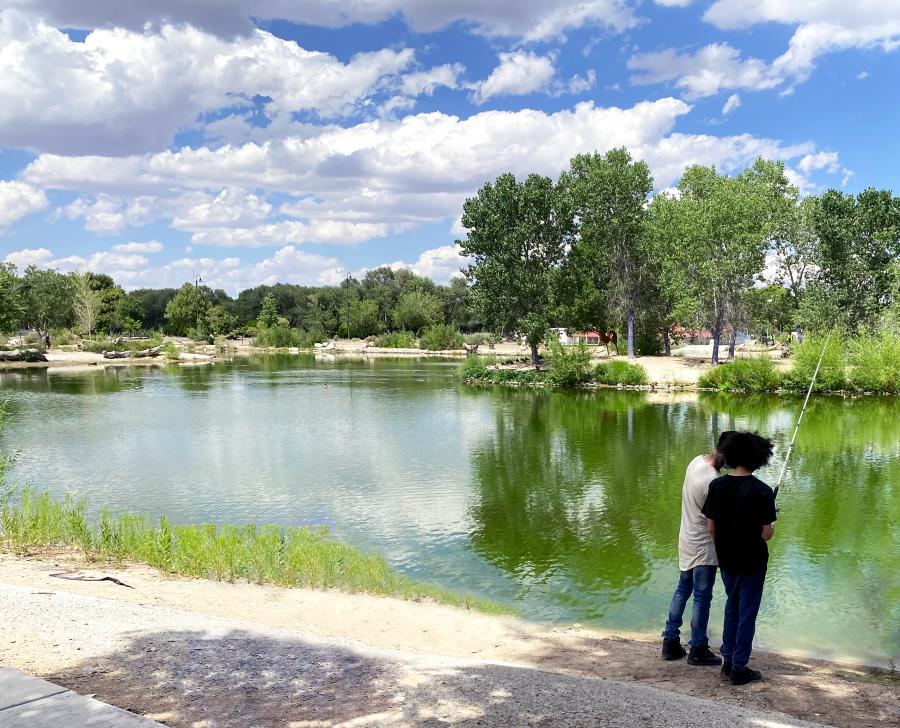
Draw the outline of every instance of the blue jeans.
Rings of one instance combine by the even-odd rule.
[[[753,573],[721,572],[727,596],[724,617],[722,655],[725,661],[731,661],[734,670],[741,670],[746,666],[750,657],[755,630],[755,624],[761,601],[766,571],[766,564]]]
[[[680,572],[680,579],[672,600],[665,629],[662,634],[664,639],[678,639],[688,598],[693,594],[693,605],[691,623],[691,639],[689,643],[693,648],[708,645],[707,629],[717,567],[712,565],[701,565],[689,570]]]

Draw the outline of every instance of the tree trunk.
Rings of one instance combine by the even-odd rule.
[[[719,351],[718,351],[721,338],[724,314],[725,313],[720,307],[716,312],[712,330],[712,356],[711,360],[712,364],[717,365],[719,362]]]
[[[540,363],[540,359],[538,351],[538,344],[530,344],[531,352],[532,365],[537,368]]]
[[[630,306],[627,312],[627,355],[629,359],[634,359],[634,311]]]
[[[670,334],[668,324],[663,329],[664,351],[664,356],[671,357],[671,345]]]
[[[728,350],[728,361],[733,360],[735,356],[736,341],[737,333],[736,328],[733,328],[732,335]]]

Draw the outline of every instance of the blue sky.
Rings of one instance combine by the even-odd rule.
[[[231,292],[278,280],[322,285],[382,264],[405,266],[444,282],[463,264],[453,241],[465,235],[457,223],[463,199],[500,172],[558,174],[573,154],[624,145],[650,164],[659,190],[674,185],[687,164],[712,164],[734,173],[760,156],[783,159],[793,180],[806,195],[834,187],[855,193],[868,186],[894,188],[900,114],[900,4],[894,0],[860,0],[851,7],[837,0],[579,0],[505,2],[374,0],[350,4],[334,0],[163,0],[59,3],[54,0],[0,1],[0,261],[109,273],[128,288],[178,285],[196,275]]]

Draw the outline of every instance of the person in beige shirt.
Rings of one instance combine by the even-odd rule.
[[[682,489],[682,504],[678,546],[680,578],[669,608],[668,618],[663,633],[662,657],[666,660],[680,659],[686,655],[688,664],[702,666],[719,666],[722,659],[713,654],[708,645],[707,627],[718,563],[714,544],[708,533],[707,520],[701,511],[706,500],[710,482],[719,476],[719,471],[723,465],[723,445],[734,432],[728,431],[720,435],[715,450],[710,454],[697,456],[688,465]],[[693,599],[691,626],[690,653],[680,643],[680,630],[687,601],[692,595]]]

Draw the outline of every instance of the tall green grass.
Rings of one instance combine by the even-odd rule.
[[[770,359],[762,357],[738,359],[718,366],[704,373],[698,380],[698,387],[726,391],[744,390],[753,392],[772,391],[779,389],[781,385],[781,377]]]
[[[546,378],[550,385],[556,387],[572,387],[590,381],[591,377],[591,353],[587,346],[583,343],[568,347],[564,346],[557,341],[551,341],[548,346],[548,366]]]
[[[649,378],[645,369],[639,364],[616,360],[606,362],[602,362],[596,365],[592,377],[597,384],[631,386],[643,386],[648,384]]]
[[[358,592],[417,601],[426,600],[496,614],[512,611],[490,601],[456,594],[437,587],[416,582],[396,572],[377,554],[365,553],[329,536],[326,528],[283,528],[272,525],[170,525],[164,517],[155,525],[141,515],[125,514],[115,517],[103,510],[97,523],[88,520],[86,502],[67,496],[61,501],[25,488],[16,499],[5,502],[0,513],[0,538],[6,548],[19,553],[63,547],[76,549],[92,560],[145,563],[166,572],[222,581],[248,581],[252,583]]]
[[[464,338],[462,333],[455,327],[449,324],[436,324],[427,327],[423,330],[419,338],[419,342],[422,348],[431,351],[453,350],[462,348],[464,343]]]
[[[852,389],[863,392],[900,393],[900,337],[887,333],[875,335],[862,336],[850,342],[849,351],[849,364],[848,381]]]
[[[809,334],[805,336],[803,342],[796,345],[792,352],[793,367],[783,379],[783,388],[804,391],[808,388],[824,347],[825,351],[813,391],[839,391],[847,388],[846,368],[847,362],[847,348],[841,335],[835,333],[830,336],[817,334]]]
[[[376,346],[383,348],[413,349],[417,347],[417,340],[414,332],[403,330],[399,330],[380,335],[376,340]]]

